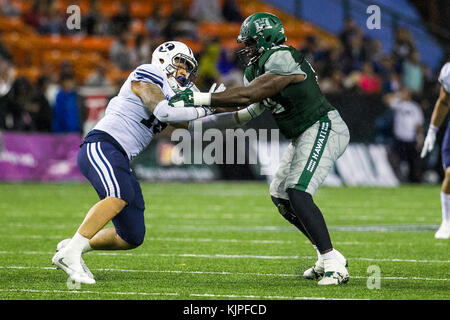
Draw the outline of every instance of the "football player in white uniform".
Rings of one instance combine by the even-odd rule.
[[[167,102],[177,91],[187,88],[198,90],[190,79],[197,71],[197,62],[191,49],[181,42],[171,41],[159,45],[153,53],[151,64],[141,65],[133,71],[123,85],[118,95],[109,102],[105,115],[85,138],[78,154],[78,165],[81,171],[98,193],[100,200],[89,211],[74,236],[58,243],[56,253],[52,259],[52,263],[67,273],[74,282],[90,284],[96,283],[94,277],[83,261],[82,254],[92,250],[126,250],[135,248],[143,243],[145,232],[144,215],[145,205],[140,186],[130,169],[130,160],[140,154],[148,145],[154,136],[170,124],[183,128],[193,127],[193,121],[203,120],[203,127],[228,128],[244,124],[263,110],[254,107],[250,107],[234,112],[213,115],[210,108],[202,107],[175,108]],[[214,83],[209,92],[218,92],[225,89],[223,85],[217,88]],[[109,221],[113,222],[114,227],[102,229]]]
[[[450,62],[447,62],[442,68],[440,73],[439,80],[441,85],[439,97],[435,104],[428,132],[424,142],[421,157],[424,158],[434,147],[436,139],[436,135],[440,127],[443,123],[448,113],[450,106]],[[445,172],[445,177],[442,186],[440,196],[441,200],[442,220],[440,227],[435,234],[435,238],[442,239],[446,239],[450,238],[450,127],[448,124],[447,127],[441,149],[443,165]]]

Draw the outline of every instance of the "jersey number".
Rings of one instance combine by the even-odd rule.
[[[144,125],[148,128],[155,134],[159,133],[167,127],[167,123],[163,123],[158,120],[154,115],[150,115],[152,116],[148,119],[142,119],[141,122]]]

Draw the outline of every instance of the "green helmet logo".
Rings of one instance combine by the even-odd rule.
[[[240,43],[245,43],[247,51],[241,53],[241,54],[245,53],[250,59],[249,64],[253,63],[267,50],[274,46],[281,44],[287,40],[281,20],[273,14],[262,12],[264,13],[256,13],[246,18],[241,26],[240,33],[237,40]],[[249,50],[248,46],[253,46],[253,50]],[[244,49],[240,51],[246,50]]]

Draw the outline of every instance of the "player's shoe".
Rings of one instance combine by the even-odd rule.
[[[90,278],[94,279],[94,276],[90,270],[85,263],[82,257],[80,259],[80,263],[83,269]],[[68,238],[61,241],[57,244],[56,252],[60,251],[63,248],[70,242],[71,238]],[[59,269],[59,267],[56,268]]]
[[[89,277],[87,273],[84,271],[82,265],[81,267],[80,259],[73,255],[69,254],[67,248],[62,248],[53,256],[52,260],[52,264],[58,268],[63,270],[68,276],[69,274],[70,279],[78,283],[91,284],[95,284],[95,280]]]
[[[310,280],[314,280],[318,279],[324,275],[324,261],[319,255],[318,259],[314,265],[314,266],[306,270],[303,275],[304,278]],[[346,258],[338,251],[334,248],[333,250],[336,256],[336,258],[344,267],[348,267],[348,262]]]
[[[322,279],[318,283],[318,285],[339,285],[347,283],[349,279],[349,274],[345,266],[336,259],[328,259],[324,261],[324,275]]]
[[[449,239],[450,237],[450,221],[443,220],[439,228],[435,234],[435,238],[438,239]]]

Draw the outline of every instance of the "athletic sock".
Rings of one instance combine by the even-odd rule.
[[[73,252],[81,254],[85,248],[90,248],[89,241],[89,239],[81,235],[80,233],[76,232],[69,243],[68,242],[67,248]]]
[[[324,254],[321,254],[321,257],[323,260],[336,259],[336,256],[334,251],[333,250]]]
[[[450,194],[447,194],[441,191],[440,195],[441,199],[442,216],[442,220],[445,221],[449,222],[450,220]]]

